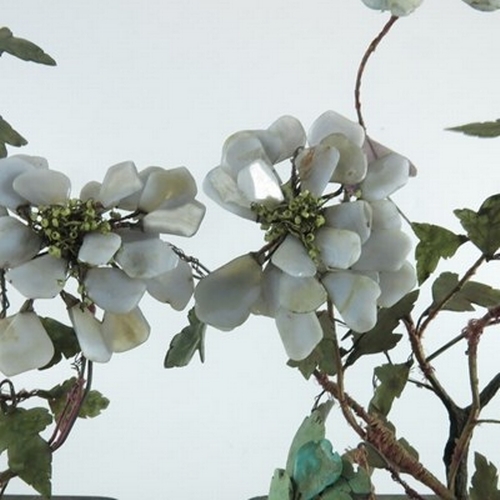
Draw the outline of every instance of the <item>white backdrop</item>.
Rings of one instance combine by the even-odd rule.
[[[244,128],[265,128],[281,114],[295,114],[307,128],[322,111],[332,108],[354,119],[353,90],[356,69],[364,50],[388,17],[365,7],[360,0],[197,0],[84,0],[1,0],[1,23],[17,34],[38,43],[58,61],[56,69],[25,63],[6,55],[0,59],[1,114],[30,140],[23,152],[47,157],[52,168],[66,172],[74,181],[76,191],[89,179],[101,179],[107,167],[125,159],[134,160],[139,168],[154,164],[169,167],[187,165],[201,184],[204,174],[219,162],[222,143],[229,134]],[[208,331],[206,364],[195,360],[188,368],[165,371],[161,363],[171,338],[185,325],[185,317],[151,300],[143,307],[154,329],[149,342],[132,352],[115,356],[109,364],[95,367],[95,386],[112,399],[109,409],[98,419],[79,422],[67,444],[55,455],[53,476],[55,494],[100,494],[123,500],[192,499],[243,500],[266,491],[274,468],[284,466],[289,443],[319,390],[315,382],[305,382],[298,372],[286,367],[286,356],[271,322],[254,318],[235,332]],[[414,160],[420,175],[393,198],[412,220],[434,222],[460,230],[451,209],[477,206],[486,196],[498,192],[500,181],[500,140],[479,140],[443,131],[446,126],[497,118],[500,105],[498,57],[500,15],[475,12],[459,0],[429,0],[413,15],[399,21],[369,64],[363,88],[365,119],[372,136]],[[209,211],[196,240],[171,239],[213,269],[241,253],[260,248],[261,238],[258,227],[228,214],[200,194]],[[395,405],[393,420],[402,419],[401,432],[420,449],[424,461],[442,477],[440,459],[447,425],[445,415],[425,391],[413,390]],[[464,360],[463,345],[435,365],[458,399],[467,404],[466,378],[459,374]],[[347,375],[348,388],[364,403],[370,398],[370,370],[383,359],[374,357],[364,369]],[[335,408],[328,427],[328,435],[339,452],[357,443],[354,434],[342,424]],[[482,343],[483,382],[497,370],[498,347],[491,332]],[[463,323],[444,315],[445,321],[429,333],[430,350],[458,332]],[[473,444],[498,464],[500,453],[492,429],[483,425]],[[41,385],[39,373],[17,376],[17,387]],[[399,491],[387,476],[377,479],[378,491]],[[44,304],[40,312],[48,311],[65,320],[63,309]],[[500,403],[488,409],[486,416],[499,418]],[[465,265],[475,257],[461,249],[459,259]],[[30,492],[19,482],[13,482],[10,492]],[[488,277],[498,277],[498,266],[492,265]]]

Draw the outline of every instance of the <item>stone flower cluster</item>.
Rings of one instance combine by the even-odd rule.
[[[384,11],[390,11],[393,16],[399,16],[397,17],[405,16],[410,14],[423,3],[423,0],[362,0],[365,5],[373,9]],[[500,9],[500,0],[462,0],[475,9],[482,11],[492,11]]]
[[[54,347],[33,307],[35,299],[49,299],[60,296],[64,299],[83,354],[90,361],[107,362],[113,353],[128,350],[144,342],[148,337],[150,328],[138,305],[145,292],[177,309],[183,309],[192,295],[193,281],[190,265],[179,257],[170,244],[159,238],[161,233],[191,237],[197,230],[205,214],[205,207],[195,199],[197,192],[195,181],[187,169],[183,167],[168,170],[158,167],[149,167],[139,172],[133,162],[123,162],[108,168],[102,183],[91,181],[82,190],[78,199],[70,198],[70,179],[63,173],[49,169],[46,160],[38,157],[19,155],[0,160],[0,267],[6,286],[13,286],[28,300],[18,313],[0,319],[0,370],[8,376],[44,366],[53,358]],[[97,305],[103,312],[101,320],[94,313]],[[67,290],[73,285],[75,296]]]
[[[221,164],[207,174],[204,184],[205,192],[220,205],[242,217],[259,222],[265,233],[266,245],[259,251],[238,257],[202,279],[195,289],[195,308],[199,319],[222,330],[230,330],[240,325],[253,313],[274,318],[288,356],[296,361],[307,357],[324,336],[316,310],[330,300],[347,327],[357,332],[366,332],[376,325],[378,307],[390,307],[414,287],[416,279],[413,266],[405,260],[411,248],[410,238],[401,230],[402,220],[397,208],[388,197],[406,183],[416,170],[407,159],[366,138],[363,127],[329,110],[316,120],[307,135],[299,121],[291,116],[281,117],[266,130],[241,131],[228,138],[223,147]]]

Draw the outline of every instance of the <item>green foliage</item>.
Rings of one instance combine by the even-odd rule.
[[[41,49],[40,47],[29,41],[21,38],[14,37],[10,29],[4,27],[0,29],[0,57],[5,52],[26,61],[31,61],[42,64],[52,66],[56,65],[55,60]]]
[[[300,492],[300,498],[304,500],[311,500],[329,486],[333,484],[341,477],[342,469],[342,460],[338,453],[333,453],[331,442],[325,439],[315,441],[310,441],[301,446],[297,451],[294,466],[293,478],[297,488]]]
[[[407,382],[411,366],[410,362],[401,364],[386,364],[375,368],[374,374],[379,383],[375,390],[374,396],[370,402],[369,409],[370,412],[380,414],[385,417],[389,413],[395,398],[399,398]]]
[[[500,194],[489,197],[485,200],[477,212],[469,209],[458,209],[453,212],[459,219],[469,238],[481,251],[487,258],[491,258],[500,247]]]
[[[334,346],[335,326],[329,317],[326,311],[322,311],[318,313],[318,318],[322,327],[323,333],[323,338],[313,350],[309,356],[299,361],[293,360],[289,360],[287,364],[292,367],[297,367],[304,377],[308,380],[315,370],[318,369],[322,372],[329,375],[336,375],[336,369],[334,351]]]
[[[444,258],[446,259],[452,257],[460,246],[469,239],[463,235],[458,235],[442,227],[436,225],[423,223],[412,223],[412,229],[420,241],[417,246],[415,251],[415,255],[417,262],[417,273],[418,281],[420,285],[434,272],[440,259]]]
[[[461,132],[467,135],[484,138],[491,138],[500,136],[500,119],[494,121],[482,122],[475,122],[460,126],[459,126],[449,128],[445,129],[449,131]]]
[[[45,496],[50,496],[51,490],[51,467],[52,453],[48,444],[39,434],[52,422],[52,417],[45,408],[34,408],[28,409],[16,408],[0,414],[0,452],[7,450],[9,468],[28,484]]]
[[[500,304],[500,290],[495,289],[485,284],[474,281],[468,281],[459,288],[459,279],[457,273],[445,272],[438,277],[433,284],[432,288],[433,304],[438,306],[453,291],[455,291],[441,308],[447,310],[459,312],[475,310],[474,305],[485,307],[491,307]]]
[[[370,478],[368,474],[363,468],[359,467],[355,471],[352,464],[347,458],[342,457],[342,475],[332,486],[325,489],[317,498],[317,500],[350,500],[367,499],[372,491],[372,486]]]
[[[181,332],[174,336],[171,342],[164,361],[164,367],[166,368],[186,366],[192,359],[197,350],[202,364],[205,359],[205,349],[204,345],[206,325],[197,318],[193,307],[188,314],[189,326],[185,327]]]
[[[43,369],[47,369],[61,361],[62,357],[68,359],[73,357],[80,352],[80,348],[74,329],[49,317],[43,317],[45,318],[40,318],[43,325],[48,334],[51,339],[54,346],[54,355],[52,359]]]
[[[6,144],[16,147],[20,147],[26,145],[27,143],[26,139],[22,136],[15,130],[12,127],[9,123],[0,116],[0,158],[3,158],[7,156],[7,151]]]
[[[282,469],[276,469],[273,475],[271,482],[270,489],[268,497],[263,497],[269,500],[294,500],[293,489],[293,484],[291,479],[289,475]]]
[[[412,310],[417,299],[419,291],[416,290],[411,292],[390,308],[384,308],[379,311],[377,323],[373,329],[365,333],[360,334],[353,332],[353,347],[345,363],[346,367],[351,365],[363,355],[372,354],[383,352],[394,348],[403,335],[393,333],[402,318],[406,317]]]
[[[68,396],[70,392],[77,382],[76,377],[72,377],[61,384],[54,386],[49,392],[49,405],[56,419],[59,418],[66,405]],[[79,418],[92,418],[97,416],[108,407],[110,401],[99,392],[100,391],[92,390],[87,393],[78,414]]]
[[[469,492],[471,500],[500,500],[500,491],[498,488],[498,473],[496,467],[491,463],[482,455],[476,451],[474,460],[475,466],[475,471],[471,481],[471,487]]]

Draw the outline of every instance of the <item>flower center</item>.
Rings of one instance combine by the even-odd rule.
[[[315,242],[315,234],[317,230],[325,224],[324,209],[324,200],[313,195],[309,191],[305,191],[274,207],[268,207],[262,204],[252,204],[252,210],[257,214],[257,221],[261,224],[261,228],[266,231],[265,240],[271,242],[285,237],[286,235],[291,234],[299,238],[307,250],[310,257],[316,262],[319,257],[319,250]]]
[[[78,199],[72,199],[63,204],[32,207],[30,216],[32,227],[46,242],[49,254],[71,260],[76,260],[84,235],[90,232],[99,232],[105,234],[111,232],[111,226],[109,222],[103,219],[102,214],[94,200],[83,201]]]

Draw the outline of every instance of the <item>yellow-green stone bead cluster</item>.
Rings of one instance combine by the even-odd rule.
[[[33,229],[43,238],[47,245],[49,254],[71,260],[76,258],[84,237],[88,232],[98,232],[105,234],[111,232],[111,226],[109,222],[103,219],[102,214],[93,200],[84,201],[77,199],[70,199],[65,204],[57,205],[40,206],[32,208],[30,216]]]
[[[261,228],[266,231],[265,240],[271,242],[282,238],[289,234],[296,236],[303,244],[308,252],[309,256],[316,262],[319,257],[319,250],[315,242],[315,232],[325,224],[324,209],[324,200],[316,197],[308,191],[304,191],[284,202],[274,207],[268,207],[262,204],[252,204],[252,210],[257,214],[257,221],[261,224]]]

